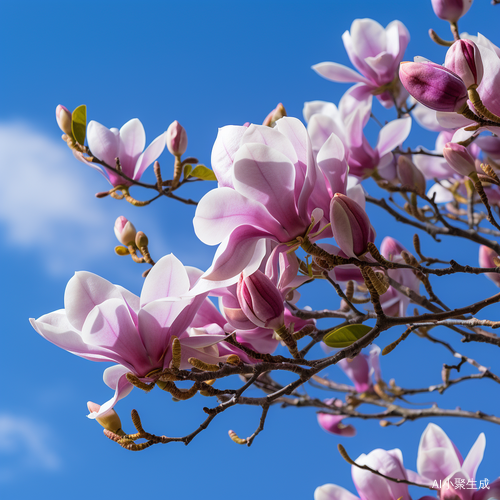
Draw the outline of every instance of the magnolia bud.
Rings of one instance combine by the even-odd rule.
[[[237,297],[242,310],[249,320],[257,326],[270,329],[277,330],[284,325],[284,303],[283,298],[280,292],[268,277],[258,270],[249,276],[245,277],[241,273],[237,288]]]
[[[401,182],[402,186],[407,186],[416,189],[420,193],[425,193],[426,183],[425,178],[420,170],[414,165],[412,161],[403,155],[399,155],[397,162],[397,171],[398,177]]]
[[[276,108],[271,111],[264,120],[263,125],[271,127],[273,127],[276,121],[283,117],[287,116],[284,106],[280,103],[279,103]]]
[[[64,133],[71,137],[72,135],[72,129],[71,125],[72,121],[72,114],[67,108],[62,105],[58,105],[56,108],[56,120],[59,127]]]
[[[97,422],[104,428],[114,433],[120,434],[122,432],[121,427],[121,422],[119,417],[115,410],[111,409],[98,418],[96,418]],[[87,405],[90,413],[95,413],[99,412],[101,405],[88,401]]]
[[[495,251],[488,247],[481,245],[479,251],[479,263],[482,268],[488,268],[499,267],[495,261],[498,257]],[[500,273],[485,273],[486,276],[495,283],[496,286],[500,287]]]
[[[185,152],[187,148],[188,141],[187,134],[184,128],[180,125],[178,121],[174,121],[168,128],[166,134],[166,145],[170,153],[175,156],[182,156]]]
[[[459,144],[448,142],[443,149],[443,153],[444,157],[448,163],[459,175],[470,176],[471,173],[476,172],[475,161],[465,147]]]
[[[440,18],[452,22],[456,22],[468,11],[472,4],[472,0],[432,0],[432,6],[436,15]]]
[[[403,62],[400,66],[399,74],[402,84],[413,97],[422,104],[436,111],[451,112],[459,112],[466,107],[468,96],[467,88],[461,78],[451,71],[444,67],[431,62]]]
[[[480,84],[483,76],[483,65],[481,56],[478,47],[473,41],[466,39],[462,39],[455,42],[449,49],[446,56],[444,66],[459,76],[463,81],[466,87],[469,88],[474,85],[476,86]]]
[[[126,246],[133,245],[136,237],[136,230],[132,223],[123,216],[119,216],[115,222],[114,231],[117,238],[119,242]]]
[[[355,257],[363,255],[367,250],[367,245],[369,241],[373,242],[375,238],[375,233],[373,228],[366,213],[358,204],[348,197],[340,193],[336,193],[331,201],[330,210],[330,218],[333,235],[340,249],[349,257]]]

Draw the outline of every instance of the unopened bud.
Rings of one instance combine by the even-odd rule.
[[[425,193],[426,183],[425,178],[421,171],[414,165],[412,161],[405,156],[402,155],[398,157],[397,164],[397,171],[398,177],[402,185],[410,187],[416,189],[418,193]]]
[[[62,105],[58,105],[56,108],[56,117],[57,123],[60,129],[66,134],[70,137],[72,137],[72,129],[71,125],[72,121],[72,114],[66,107]]]
[[[472,4],[472,0],[431,0],[433,9],[436,15],[441,19],[446,20],[450,22],[457,22],[469,9]]]
[[[330,211],[330,218],[333,235],[340,249],[349,257],[357,257],[363,255],[367,250],[367,245],[369,241],[373,242],[375,238],[375,233],[373,228],[366,213],[361,206],[347,196],[337,192],[331,200]]]
[[[463,81],[467,89],[474,85],[478,86],[481,82],[483,75],[483,65],[481,55],[477,46],[473,41],[466,39],[462,39],[455,42],[449,49],[446,56],[444,66],[459,76]]]
[[[246,277],[241,274],[237,287],[237,296],[241,309],[251,322],[257,326],[277,330],[284,325],[284,303],[283,298],[280,292],[269,278],[259,270]]]
[[[118,415],[114,409],[111,409],[95,420],[104,428],[116,434],[122,434],[121,423],[120,419]],[[98,413],[100,409],[100,405],[90,401],[86,404],[90,413]]]
[[[115,221],[114,230],[116,236],[119,242],[126,246],[128,246],[134,243],[137,233],[135,228],[131,222],[123,216],[119,216]]]
[[[263,125],[271,127],[273,127],[278,120],[283,117],[287,116],[285,109],[282,103],[279,103],[276,108],[271,111],[264,120]]]
[[[135,237],[135,243],[138,248],[146,247],[148,244],[148,239],[146,235],[141,231],[138,231]]]
[[[459,175],[468,176],[472,173],[476,173],[475,161],[465,147],[459,144],[448,142],[443,149],[443,153],[444,157],[448,163]]]
[[[180,125],[178,121],[174,121],[168,128],[166,134],[166,145],[170,153],[175,156],[182,156],[185,152],[187,148],[188,141],[187,134],[184,128]]]
[[[467,105],[468,94],[466,86],[459,76],[443,66],[430,62],[402,62],[400,66],[399,74],[402,84],[413,97],[422,104],[436,111],[451,112],[461,112]]]

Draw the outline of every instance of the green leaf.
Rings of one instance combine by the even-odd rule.
[[[192,165],[188,164],[187,163],[184,167],[184,179],[188,179],[191,174],[192,170]]]
[[[372,327],[361,324],[356,324],[354,325],[349,325],[332,331],[325,335],[323,340],[326,345],[333,348],[341,348],[348,347],[356,341],[365,336],[368,332],[372,330]]]
[[[217,181],[217,179],[213,171],[205,166],[203,165],[198,165],[191,171],[190,176],[205,180],[213,181]]]
[[[72,116],[72,121],[71,126],[74,139],[81,145],[84,145],[86,134],[87,117],[86,116],[86,105],[80,105],[73,111]]]

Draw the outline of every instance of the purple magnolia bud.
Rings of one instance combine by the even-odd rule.
[[[456,22],[468,11],[472,4],[472,0],[432,0],[432,6],[436,15],[440,18],[452,22]]]
[[[182,156],[185,152],[187,148],[188,141],[187,134],[184,128],[180,125],[178,121],[174,121],[168,128],[166,134],[166,144],[169,151],[172,155],[177,156]]]
[[[456,74],[461,78],[468,89],[473,85],[478,86],[481,82],[483,75],[483,65],[481,56],[478,47],[473,41],[466,39],[462,39],[455,42],[448,51],[446,56],[444,66]]]
[[[475,162],[473,158],[464,146],[456,143],[448,142],[443,149],[443,153],[444,157],[448,163],[459,175],[470,176],[471,173],[476,172]]]
[[[115,222],[114,231],[117,238],[119,242],[126,246],[134,244],[136,236],[136,230],[132,223],[123,216],[119,216]]]
[[[349,257],[357,257],[363,255],[367,250],[367,246],[368,242],[373,242],[375,238],[375,233],[373,228],[366,213],[361,206],[345,195],[337,192],[331,200],[330,209],[330,218],[333,235],[340,249]]]
[[[72,136],[72,130],[71,126],[72,118],[72,114],[67,108],[62,105],[58,105],[56,108],[56,117],[57,123],[59,127],[63,132],[69,136]]]
[[[422,104],[436,111],[453,112],[460,112],[466,105],[468,97],[467,88],[461,78],[447,68],[431,62],[403,62],[400,66],[399,76],[403,85],[412,96]]]
[[[242,310],[251,322],[260,327],[277,330],[284,325],[284,303],[283,298],[280,292],[269,278],[258,270],[249,276],[245,277],[241,273],[237,288],[237,297]]]
[[[419,169],[414,165],[412,161],[403,155],[399,155],[397,162],[397,171],[398,177],[402,185],[410,187],[416,189],[418,193],[425,193],[426,185],[425,177]]]
[[[483,245],[481,245],[479,251],[479,263],[482,268],[488,268],[499,267],[497,264],[498,260],[500,259],[496,252],[490,248]],[[500,287],[500,273],[485,273],[486,276],[495,283],[496,286]],[[497,260],[497,262],[494,261]]]

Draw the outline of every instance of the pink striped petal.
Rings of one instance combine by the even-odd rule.
[[[119,153],[119,139],[116,134],[115,134],[106,127],[95,121],[90,121],[87,127],[87,139],[90,150],[93,155],[104,162],[113,167],[115,166],[115,159]]]
[[[350,83],[354,82],[363,83],[370,83],[367,79],[350,68],[340,64],[332,62],[324,62],[312,66],[312,69],[321,76],[331,81],[343,83]]]
[[[240,126],[227,126],[219,129],[217,137],[212,150],[211,161],[213,170],[219,182],[219,187],[232,187],[232,168],[234,157],[240,146],[241,138],[246,131],[248,127]]]

